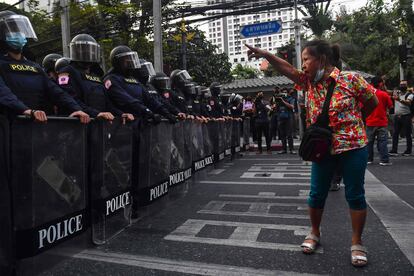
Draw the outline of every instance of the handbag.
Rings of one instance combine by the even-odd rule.
[[[323,106],[322,112],[318,117],[315,123],[309,126],[304,133],[299,149],[299,154],[302,159],[306,161],[321,162],[324,158],[330,154],[330,152],[332,141],[332,131],[329,125],[329,115],[328,111],[333,92],[336,82],[332,80],[328,88],[328,90]]]

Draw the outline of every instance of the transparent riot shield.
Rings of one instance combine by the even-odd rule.
[[[241,148],[240,147],[240,134],[241,122],[239,121],[233,121],[232,124],[232,154],[234,154],[240,152]]]
[[[4,117],[0,115],[0,211],[0,263],[0,275],[12,275],[12,271],[14,263],[13,241],[12,228],[12,216],[11,197],[9,181],[9,121]]]
[[[220,122],[212,121],[207,124],[210,141],[212,146],[212,150],[214,157],[214,162],[215,166],[219,164],[219,161],[224,159],[224,152],[225,144],[224,142],[225,140],[223,128],[223,122]]]
[[[207,168],[211,168],[214,163],[214,159],[213,144],[210,138],[209,131],[209,126],[206,124],[202,124],[202,133],[204,144],[204,149],[205,155],[204,159],[205,161],[205,165]]]
[[[232,131],[233,125],[232,121],[226,121],[224,124],[225,143],[225,156],[229,156],[231,155],[232,141]]]
[[[137,200],[138,206],[148,206],[168,194],[170,169],[170,160],[172,129],[172,125],[165,121],[164,121],[156,125],[150,124],[141,124],[139,130],[140,142],[139,140],[138,164],[138,175],[137,183],[133,183],[137,188]],[[134,164],[134,171],[136,168]]]
[[[102,244],[131,224],[131,207],[132,203],[131,192],[132,139],[132,128],[130,124],[123,124],[122,119],[117,119],[110,123],[96,120],[89,124],[89,173],[90,181],[89,186],[91,202],[92,239],[95,244]]]
[[[250,149],[250,128],[251,122],[249,117],[245,117],[243,121],[243,136],[242,134],[243,148],[246,152],[247,151]]]
[[[204,158],[205,158],[204,143],[203,134],[202,123],[196,122],[194,121],[192,124],[191,140],[192,144],[192,151],[193,169],[193,173],[201,170],[205,168],[206,166]]]
[[[33,275],[37,271],[48,267],[69,255],[85,249],[88,244],[87,234],[80,235],[88,229],[89,221],[87,210],[86,164],[85,160],[86,144],[86,126],[80,123],[78,119],[66,118],[49,118],[46,124],[35,123],[30,120],[20,118],[15,120],[11,126],[11,165],[14,224],[16,239],[16,250],[17,256],[20,260],[18,264],[18,274],[25,275]]]

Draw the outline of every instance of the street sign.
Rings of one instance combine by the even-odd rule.
[[[279,21],[268,21],[270,22],[259,23],[242,26],[241,30],[240,31],[241,36],[245,38],[252,37],[267,35],[275,33],[278,33],[282,31],[281,24]]]

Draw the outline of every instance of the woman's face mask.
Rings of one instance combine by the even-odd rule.
[[[15,50],[22,51],[23,47],[27,44],[27,40],[24,34],[19,32],[20,33],[10,33],[6,35],[6,39],[5,39],[8,46]]]
[[[315,84],[317,83],[323,78],[325,71],[324,67],[322,67],[321,65],[319,66],[323,68],[319,68],[316,72],[315,76],[313,80],[314,85]]]

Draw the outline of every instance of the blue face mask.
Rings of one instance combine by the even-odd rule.
[[[20,52],[27,43],[27,40],[24,34],[22,33],[11,33],[6,35],[6,42],[8,46],[15,50],[20,50]]]

